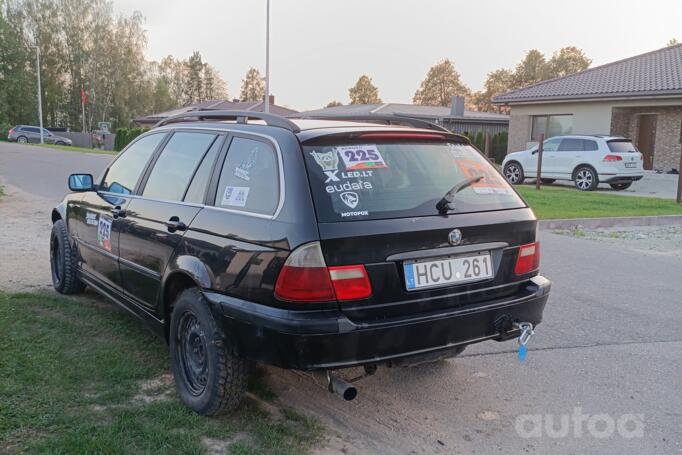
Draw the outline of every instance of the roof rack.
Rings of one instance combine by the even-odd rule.
[[[299,118],[306,119],[333,120],[354,121],[363,121],[384,123],[388,125],[406,125],[419,128],[431,129],[452,134],[451,131],[439,125],[427,121],[399,115],[368,115],[322,115],[318,116],[312,115],[304,115]]]
[[[196,119],[197,121],[210,120],[233,120],[241,124],[247,124],[249,119],[255,119],[264,121],[269,126],[277,127],[289,130],[294,133],[300,132],[300,128],[295,123],[284,117],[275,114],[249,111],[219,110],[209,110],[203,110],[191,111],[169,117],[158,122],[154,128],[182,121],[186,119]]]

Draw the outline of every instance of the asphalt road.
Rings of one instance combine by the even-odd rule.
[[[96,179],[115,156],[104,154],[70,152],[44,147],[40,147],[32,145],[0,142],[0,174],[3,178],[4,182],[17,187],[34,195],[57,202],[68,192],[67,180],[70,173],[91,173]]]
[[[516,359],[516,342],[487,342],[468,348],[461,357],[426,367],[405,369],[379,369],[376,375],[360,381],[358,399],[346,403],[315,385],[307,375],[269,368],[269,381],[279,395],[279,402],[319,417],[332,437],[324,453],[519,453],[682,454],[682,280],[682,254],[640,247],[636,239],[605,241],[571,237],[541,231],[543,274],[554,281],[544,320],[529,344],[527,360],[522,364]],[[39,196],[58,200],[65,191],[66,175],[77,170],[98,173],[111,157],[0,144],[0,179]],[[49,282],[49,276],[29,277]],[[4,247],[15,248],[9,240]]]

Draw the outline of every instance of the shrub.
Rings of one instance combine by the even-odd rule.
[[[9,128],[10,130],[11,126],[7,124],[0,124],[0,141],[6,141],[8,136]]]
[[[114,144],[114,148],[116,151],[120,151],[126,147],[132,141],[147,130],[143,128],[134,128],[130,129],[126,128],[118,128],[116,131],[116,136]]]

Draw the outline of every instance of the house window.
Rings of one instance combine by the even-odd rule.
[[[532,120],[531,141],[538,141],[540,134],[544,134],[546,138],[563,135],[572,134],[573,115],[570,114],[566,115],[549,115],[533,116]]]

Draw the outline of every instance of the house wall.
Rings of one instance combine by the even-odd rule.
[[[631,138],[636,145],[639,139],[639,123],[641,114],[657,114],[655,136],[653,169],[667,171],[680,168],[680,155],[682,151],[682,106],[643,106],[641,107],[620,107],[614,108],[612,117],[611,134],[622,135]]]

